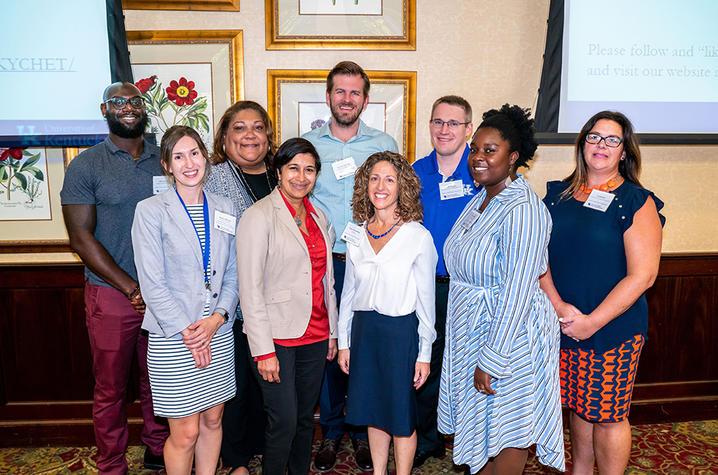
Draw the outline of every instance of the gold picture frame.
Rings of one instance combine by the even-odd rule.
[[[416,0],[363,0],[361,5],[358,0],[265,0],[265,38],[267,50],[316,49],[373,50],[416,50]],[[378,5],[375,11],[364,13],[353,13],[344,4],[355,6],[368,4],[374,3]],[[320,14],[316,12],[321,9],[315,8],[313,13],[302,13],[302,4],[326,4]],[[331,13],[332,8],[341,8],[340,13]]]
[[[274,124],[275,138],[277,144],[292,137],[299,136],[327,119],[329,110],[325,103],[326,79],[329,70],[267,70],[268,112]],[[385,71],[374,70],[366,72],[371,82],[371,89],[369,95],[369,104],[362,115],[363,121],[368,111],[373,113],[374,121],[368,125],[381,129],[393,136],[397,142],[400,152],[411,162],[415,160],[416,108],[416,83],[417,73],[413,71]],[[302,117],[304,110],[309,115],[306,119]]]
[[[244,96],[243,30],[166,30],[162,31],[127,31],[133,75],[145,99],[150,120],[149,132],[155,133],[158,143],[165,130],[173,124],[189,125],[197,130],[207,146],[211,148],[215,128],[225,110]],[[185,81],[194,96],[193,100],[185,103],[179,102],[177,96],[170,100],[170,86]],[[167,107],[169,101],[176,102],[172,107]]]
[[[195,11],[240,11],[240,0],[122,0],[124,10],[162,10]]]

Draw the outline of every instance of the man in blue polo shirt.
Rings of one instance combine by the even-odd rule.
[[[428,380],[417,392],[417,448],[414,460],[414,467],[420,466],[430,457],[443,457],[445,453],[444,442],[437,429],[437,410],[441,369],[444,346],[449,280],[443,256],[443,247],[449,232],[465,206],[478,191],[469,172],[468,161],[469,149],[467,142],[472,132],[472,111],[468,101],[458,96],[443,96],[434,102],[429,127],[433,151],[427,156],[415,162],[413,166],[422,184],[420,197],[424,211],[424,226],[430,231],[439,256],[436,274],[436,319],[435,326],[437,337],[432,348],[431,368]]]
[[[395,140],[386,133],[368,126],[359,119],[369,100],[370,81],[364,70],[357,64],[350,61],[344,61],[337,64],[327,75],[326,98],[332,117],[326,124],[302,135],[316,147],[321,160],[323,172],[318,176],[313,195],[320,207],[326,212],[339,237],[352,219],[351,203],[354,185],[354,172],[371,154],[387,150],[397,152],[398,148]],[[334,359],[327,364],[320,397],[320,422],[323,434],[323,440],[314,462],[317,469],[323,471],[330,470],[334,466],[340,441],[346,429],[344,423],[344,409],[347,386],[347,376],[343,373]],[[366,428],[347,428],[354,447],[356,464],[363,470],[372,470],[372,463],[367,441]],[[333,246],[333,261],[337,301],[339,305],[344,279],[346,244],[338,238]]]

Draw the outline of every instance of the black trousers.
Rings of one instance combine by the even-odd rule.
[[[437,423],[437,413],[443,355],[445,343],[445,331],[449,286],[449,282],[436,282],[435,292],[436,296],[435,303],[436,312],[435,329],[438,336],[432,346],[432,352],[430,366],[430,374],[425,384],[416,393],[417,406],[417,451],[433,451],[444,445],[443,436],[438,432]]]
[[[235,372],[237,391],[236,396],[225,403],[222,423],[223,435],[221,449],[221,456],[224,465],[230,467],[248,466],[251,459],[255,454],[263,453],[264,447],[265,416],[263,408],[262,393],[259,384],[253,374],[251,367],[253,363],[249,350],[247,338],[243,331],[243,322],[238,319],[233,325],[235,353]]]
[[[267,425],[265,435],[265,452],[262,471],[263,475],[284,475],[286,470],[291,475],[306,475],[310,469],[313,434],[313,423],[314,409],[318,401],[328,348],[328,339],[314,344],[292,347],[285,347],[275,344],[275,350],[279,363],[281,383],[271,383],[264,381],[258,373],[256,362],[251,366],[260,384],[264,398],[264,406],[267,416]]]

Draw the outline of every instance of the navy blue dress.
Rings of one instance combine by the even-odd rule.
[[[645,204],[649,196],[653,198],[658,212],[665,206],[652,192],[630,182],[626,181],[613,191],[615,198],[605,212],[584,207],[583,203],[572,197],[561,199],[560,194],[570,186],[568,182],[555,181],[547,183],[547,194],[544,201],[550,212],[553,224],[549,246],[549,262],[555,287],[563,300],[574,305],[584,314],[589,314],[600,304],[621,279],[628,275],[623,235],[632,225],[635,213]],[[636,335],[646,336],[648,323],[648,309],[645,294],[621,315],[611,321],[589,338],[578,342],[561,334],[561,348],[577,348],[602,353],[621,344]],[[665,218],[659,213],[661,224],[665,224]]]

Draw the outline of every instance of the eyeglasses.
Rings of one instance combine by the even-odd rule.
[[[443,128],[445,123],[452,131],[461,125],[466,125],[471,122],[460,122],[456,120],[452,120],[446,121],[437,118],[430,120],[430,125],[435,128],[439,129]]]
[[[622,138],[612,135],[605,137],[595,133],[588,133],[585,138],[585,142],[591,144],[599,144],[603,140],[606,146],[611,148],[615,148],[619,146],[623,142]]]
[[[115,96],[105,101],[105,103],[110,103],[115,109],[120,110],[122,109],[129,103],[131,107],[135,109],[139,109],[144,107],[144,99],[140,96],[136,96],[129,98],[119,96]]]

